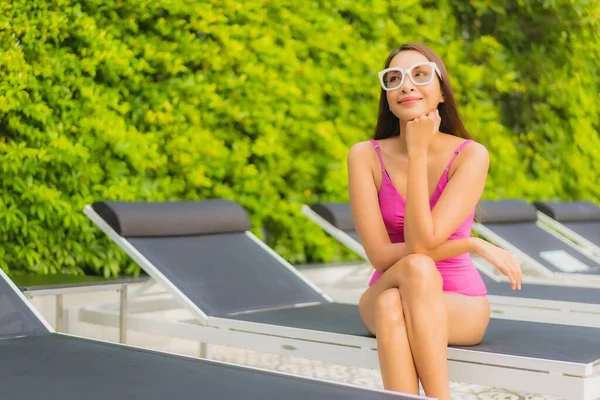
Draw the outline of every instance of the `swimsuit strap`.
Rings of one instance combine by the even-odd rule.
[[[448,171],[450,168],[452,164],[458,155],[468,144],[472,142],[472,140],[470,139],[465,141],[458,146],[454,152],[454,153],[447,165],[445,171]]]
[[[383,159],[380,152],[380,146],[375,139],[370,139],[369,141],[372,145],[376,152],[381,165],[382,171],[385,171],[385,167],[384,164]]]

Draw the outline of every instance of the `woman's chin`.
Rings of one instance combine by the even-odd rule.
[[[396,110],[395,115],[402,121],[410,121],[416,118],[425,114],[426,114],[420,107],[419,108],[409,109]]]

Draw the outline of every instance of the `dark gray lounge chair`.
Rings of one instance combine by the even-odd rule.
[[[513,291],[505,279],[501,279],[495,275],[490,273],[481,260],[474,258],[474,263],[478,268],[487,288],[492,307],[492,311],[495,315],[513,319],[523,319],[532,321],[543,322],[549,321],[583,326],[600,327],[600,289],[593,287],[582,287],[580,283],[570,285],[564,282],[553,282],[547,279],[541,280],[527,278],[521,291]],[[345,245],[359,254],[366,258],[356,232],[353,227],[352,217],[348,203],[318,203],[310,206],[304,205],[303,210],[304,214]],[[363,289],[357,290],[332,288],[326,288],[327,293],[340,300],[356,303]]]
[[[84,212],[116,243],[123,249],[151,276],[166,287],[195,317],[194,321],[155,321],[138,318],[132,326],[188,339],[194,337],[202,341],[373,368],[378,366],[375,339],[368,334],[360,321],[356,305],[334,303],[267,246],[249,232],[250,226],[246,212],[236,203],[222,199],[192,202],[138,203],[99,202],[87,207]],[[448,351],[451,379],[565,397],[590,399],[600,395],[600,329],[564,325],[493,319],[481,344],[469,347],[450,347]],[[85,316],[87,323],[95,315],[99,324],[106,315],[98,311]]]
[[[0,399],[120,400],[139,399],[149,400],[180,399],[293,399],[297,400],[316,399],[361,399],[383,400],[388,399],[425,399],[420,397],[333,383],[207,360],[203,360],[56,333],[36,312],[1,269],[0,272]]]
[[[571,242],[539,221],[537,210],[532,204],[519,200],[502,200],[500,201],[484,201],[480,202],[473,229],[488,240],[497,244],[511,251],[525,263],[549,277],[556,277],[560,279],[578,280],[586,282],[594,281],[600,284],[600,259],[592,255],[583,252]]]
[[[575,201],[569,202],[547,201],[536,201],[534,204],[538,210],[538,218],[561,234],[600,257],[600,207],[591,201]]]

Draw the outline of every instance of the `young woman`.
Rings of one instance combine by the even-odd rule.
[[[510,279],[513,290],[521,288],[522,276],[519,264],[509,253],[486,242],[469,236],[476,206],[484,189],[490,158],[485,147],[471,140],[459,116],[445,66],[433,51],[421,44],[405,44],[390,54],[379,77],[382,88],[375,139],[353,145],[348,155],[349,189],[352,212],[359,238],[375,271],[367,289],[361,297],[359,307],[362,320],[369,331],[377,337],[380,367],[385,388],[418,395],[420,380],[426,395],[444,400],[450,398],[447,364],[447,345],[475,345],[482,339],[489,321],[490,309],[484,284],[468,253],[474,252],[491,263]]]

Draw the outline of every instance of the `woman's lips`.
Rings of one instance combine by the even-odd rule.
[[[402,106],[408,106],[413,105],[419,102],[422,99],[406,99],[408,100],[401,101],[398,103]]]

